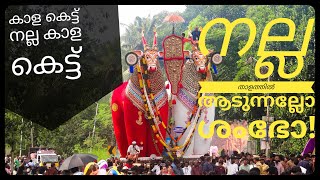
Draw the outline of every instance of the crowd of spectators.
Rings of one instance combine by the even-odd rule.
[[[262,154],[259,156],[246,153],[235,153],[230,156],[226,155],[219,156],[217,157],[206,154],[197,159],[190,159],[176,158],[172,160],[170,159],[152,160],[141,162],[142,161],[135,162],[132,160],[123,161],[118,158],[114,157],[105,160],[106,164],[105,169],[103,174],[110,175],[307,175],[312,174],[315,170],[315,156],[310,154],[285,156],[281,155],[273,154],[269,158]],[[13,163],[14,165],[12,171],[10,166],[11,162],[10,158],[6,156],[5,169],[7,174],[12,175],[98,175],[99,167],[97,162],[92,162],[85,172],[85,167],[74,168],[66,171],[59,171],[59,168],[53,163],[40,166],[24,158],[15,158]]]

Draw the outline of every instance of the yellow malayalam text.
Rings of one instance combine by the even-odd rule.
[[[232,131],[229,123],[223,120],[214,120],[209,126],[209,131],[206,135],[204,132],[205,121],[201,121],[198,127],[198,132],[201,137],[206,139],[212,137],[214,134],[215,127],[217,132],[216,133],[219,138],[228,138],[232,134],[236,138],[245,138],[249,132],[250,137],[261,139],[262,138],[266,138],[267,134],[267,122],[262,120],[258,120],[251,122],[247,128],[240,126],[236,127]],[[271,123],[268,128],[268,138],[287,138],[291,135],[294,138],[302,138],[306,136],[307,130],[307,126],[305,122],[301,120],[294,120],[291,124],[285,120],[278,120]],[[310,122],[310,127],[313,127],[315,119],[315,116],[309,116]],[[294,127],[290,129],[294,129],[296,127],[300,127],[298,131],[291,131],[287,130],[291,127]],[[315,137],[314,133],[310,133],[310,139]],[[314,128],[310,128],[311,131],[314,131]]]
[[[230,100],[225,97],[220,95],[221,96],[201,96],[198,101],[199,107],[210,107],[213,105],[216,107],[220,107],[221,110],[226,111],[231,109],[231,107],[240,108],[244,111],[249,111],[253,107],[265,107],[269,106],[271,107],[276,106],[282,108],[288,108],[290,113],[304,113],[305,107],[310,108],[314,107],[315,103],[315,97],[311,96],[289,96],[291,97],[281,96],[276,97],[270,96],[253,96],[250,98],[247,96],[233,96]]]

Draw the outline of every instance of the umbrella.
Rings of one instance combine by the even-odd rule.
[[[97,160],[97,156],[90,154],[75,154],[64,160],[64,161],[60,167],[59,170],[64,171],[62,170],[67,170],[71,169],[75,167],[80,167],[85,165],[89,163]]]
[[[164,20],[164,22],[166,22],[173,23],[173,28],[172,32],[174,35],[174,23],[184,22],[186,21],[179,15],[175,14],[171,14],[167,16],[166,16]]]

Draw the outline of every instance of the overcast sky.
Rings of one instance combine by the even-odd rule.
[[[128,24],[133,23],[136,16],[143,17],[147,17],[149,14],[152,18],[152,16],[162,11],[175,12],[182,12],[186,9],[186,5],[120,5],[118,6],[119,14],[119,22],[124,24]],[[120,35],[121,35],[125,32],[126,26],[120,25],[119,24],[120,30]]]

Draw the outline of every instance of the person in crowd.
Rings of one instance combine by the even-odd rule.
[[[215,174],[218,175],[225,175],[226,174],[226,170],[224,166],[223,165],[223,161],[219,161],[218,163],[218,167],[217,165],[214,169]]]
[[[269,158],[265,158],[265,164],[266,164],[270,167],[274,167],[275,165],[273,161]]]
[[[315,155],[313,155],[311,156],[311,160],[312,172],[316,171],[315,170]]]
[[[192,38],[190,37],[186,38],[186,37],[185,33],[182,33],[182,37],[183,43],[190,42],[192,43]]]
[[[183,168],[182,168],[184,176],[185,175],[191,175],[192,168],[190,164],[187,162],[186,161]]]
[[[203,175],[207,175],[210,171],[214,171],[214,168],[211,162],[211,158],[209,155],[206,159],[206,161],[203,165],[202,172]]]
[[[219,160],[213,165],[215,166],[219,166],[219,162],[222,162],[223,165],[226,170],[227,166],[227,165],[225,161],[226,156],[221,156],[217,159]]]
[[[284,172],[279,175],[291,175],[291,171],[289,170],[285,170]]]
[[[154,165],[152,169],[151,168],[151,172],[152,172],[156,175],[160,175],[161,171],[160,166],[158,163],[154,163]]]
[[[296,166],[300,167],[302,173],[305,174],[307,173],[307,169],[303,167],[298,165],[299,164],[299,160],[296,158],[293,160],[294,164],[294,168]],[[293,167],[292,166],[292,168],[293,168]]]
[[[27,162],[26,167],[30,167],[30,169],[33,165],[34,167],[34,162],[30,159],[28,163]]]
[[[124,163],[119,161],[119,163],[117,167],[117,170],[120,172],[124,166]],[[108,169],[108,166],[106,170]],[[107,166],[107,165],[106,165]]]
[[[299,173],[306,174],[304,173],[303,173],[301,168],[299,167],[301,166],[295,166],[293,167],[292,167],[290,171],[291,175],[297,175],[295,174]]]
[[[182,165],[183,165],[183,163],[181,164],[179,160],[177,159],[175,159],[173,164],[172,165],[173,171],[175,175],[184,175],[183,170],[181,166]],[[176,165],[175,167],[173,166]]]
[[[201,30],[200,32],[199,27],[195,27],[195,29],[191,32],[193,41],[197,42],[196,43],[197,45],[200,38]]]
[[[70,173],[74,175],[83,175],[83,172],[81,172],[79,167],[75,167],[70,169]]]
[[[203,170],[204,164],[206,161],[204,156],[201,156],[200,159],[199,163],[200,169],[201,174],[203,175]]]
[[[275,166],[271,166],[273,167],[270,167],[267,169],[268,175],[279,175],[278,170]]]
[[[301,157],[301,161],[299,161],[298,166],[300,166],[306,169],[306,173],[304,174],[308,174],[307,175],[312,173],[312,171],[310,163],[310,155],[308,154],[306,154]]]
[[[286,171],[290,170],[290,168],[288,164],[288,163],[290,159],[288,156],[283,156],[283,161],[282,162],[284,163],[282,163],[285,170]]]
[[[287,168],[287,161],[286,161],[284,156],[283,155],[279,155],[280,162],[283,168],[283,173]],[[281,171],[281,173],[282,173],[282,172]]]
[[[17,156],[14,160],[14,166],[16,171],[17,171],[21,164],[20,161],[19,157]]]
[[[191,175],[202,175],[201,169],[199,163],[200,162],[196,160],[195,159],[194,164],[191,170]]]
[[[280,161],[280,156],[279,155],[275,155],[274,162],[276,169],[277,167],[278,175],[280,175],[283,171],[284,173],[284,166],[283,168],[281,161],[280,163],[281,159]]]
[[[227,165],[227,175],[235,175],[238,171],[239,166],[238,168],[238,164],[235,163],[235,159],[233,158],[231,158],[231,163]]]
[[[136,143],[136,141],[133,141],[131,145],[128,147],[127,154],[127,159],[130,159],[136,162],[137,162],[140,152],[140,148],[139,147]]]
[[[160,175],[168,175],[168,166],[161,166],[161,171]]]
[[[37,175],[44,175],[47,169],[47,166],[41,166],[38,168]]]
[[[177,174],[175,173],[173,168],[171,167],[173,166],[168,166],[167,176],[168,175],[184,175],[180,173],[182,172],[179,172],[181,170],[178,170],[178,172],[180,174]],[[179,166],[179,165],[178,164],[178,166]]]
[[[87,164],[84,170],[84,175],[97,175],[98,173],[99,168],[97,164],[93,162],[91,162]]]
[[[264,158],[260,158],[260,166],[258,167],[260,170],[260,175],[267,175],[268,174],[267,169],[270,167],[265,163],[265,159]]]
[[[254,168],[250,169],[249,174],[252,175],[260,175],[260,169],[256,167],[252,167]]]
[[[124,166],[128,167],[128,169],[131,169],[133,166],[133,160],[129,159],[129,161],[128,159]]]
[[[243,163],[244,164],[240,165],[239,170],[244,170],[248,172],[250,171],[250,165],[248,164],[248,160],[247,159],[243,159],[242,163],[243,161]]]
[[[254,163],[253,167],[256,167],[260,169],[261,164],[260,159],[259,157],[254,157],[253,159],[253,163]]]
[[[303,159],[302,158],[301,154],[299,154],[295,157],[297,158],[299,162]]]
[[[245,170],[239,170],[237,173],[237,175],[249,175],[249,172]]]
[[[245,157],[248,161],[248,164],[250,164],[250,161],[252,158],[251,154],[247,153],[246,152]]]
[[[23,175],[25,169],[25,165],[22,163],[18,168],[16,176],[17,175]]]
[[[128,175],[128,171],[129,171],[128,167],[124,166],[120,171],[120,174],[123,175]],[[118,171],[119,171],[119,170],[118,169]]]
[[[108,166],[106,161],[104,160],[100,160],[97,164],[99,168],[97,176],[98,175],[106,175],[107,174],[107,170]],[[123,168],[121,167],[120,167],[121,169]]]
[[[36,165],[32,167],[31,170],[31,175],[37,175],[37,171],[38,167]],[[59,172],[60,174],[62,173],[60,172]]]
[[[145,168],[145,164],[143,162],[139,164],[141,165],[137,167],[137,172],[138,174],[142,174],[144,172]]]
[[[219,165],[218,160],[219,162],[219,158],[217,157],[213,158],[212,158],[211,162],[213,169],[214,172],[214,168]]]
[[[7,163],[5,163],[5,170],[8,175],[11,175],[11,169],[9,164]]]
[[[290,158],[287,163],[287,168],[290,169],[295,166],[294,162],[295,156],[296,155],[292,154],[288,157]]]
[[[63,170],[61,173],[61,175],[75,175],[69,170]]]
[[[46,175],[57,175],[58,173],[58,172],[55,166],[55,163],[51,163],[51,165],[49,169],[48,168],[45,174]]]
[[[254,168],[255,166],[254,160],[251,158],[250,157],[249,162],[250,169]]]

